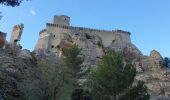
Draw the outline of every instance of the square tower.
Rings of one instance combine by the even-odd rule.
[[[54,16],[54,24],[56,24],[66,26],[70,26],[70,17],[65,15],[62,15],[58,16]]]

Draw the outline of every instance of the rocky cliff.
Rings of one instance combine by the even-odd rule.
[[[24,99],[25,94],[22,93],[28,90],[23,90],[26,89],[31,88],[31,91],[29,89],[29,92],[33,91],[32,93],[36,93],[34,91],[33,89],[36,88],[32,86],[37,86],[39,85],[30,84],[34,81],[35,83],[35,80],[40,82],[41,78],[42,71],[38,68],[42,67],[37,65],[41,63],[43,63],[49,65],[48,63],[49,63],[48,61],[52,62],[56,64],[63,62],[57,58],[54,53],[47,53],[42,50],[40,50],[36,52],[31,52],[28,50],[24,49],[22,50],[18,48],[3,48],[5,49],[0,49],[0,100],[26,100]],[[31,80],[31,83],[23,83],[26,82],[30,82]],[[30,99],[33,100],[37,100],[35,99]],[[45,98],[44,100],[46,100]],[[27,81],[28,80],[30,81]]]
[[[131,62],[136,66],[136,69],[138,73],[136,77],[136,80],[142,80],[147,83],[146,84],[148,88],[151,95],[151,99],[154,100],[160,99],[163,100],[170,100],[170,69],[165,67],[164,61],[161,55],[158,51],[155,50],[151,51],[150,55],[143,55],[139,49],[133,44],[131,42],[125,43],[123,43],[119,42],[124,40],[116,41],[112,41],[112,42],[108,47],[104,47],[102,39],[99,35],[82,32],[71,32],[69,33],[65,33],[61,34],[59,44],[56,48],[55,46],[56,51],[54,52],[50,52],[42,49],[36,50],[31,53],[31,52],[27,50],[23,50],[15,45],[13,46],[15,47],[11,46],[8,47],[4,42],[5,37],[2,35],[0,35],[0,41],[4,41],[0,43],[0,48],[0,100],[23,100],[21,92],[18,88],[17,83],[21,81],[22,81],[22,76],[35,77],[39,78],[38,77],[37,72],[37,63],[40,61],[47,63],[46,61],[47,59],[53,61],[61,62],[60,58],[57,57],[62,57],[62,53],[64,49],[69,47],[74,44],[76,44],[81,51],[80,55],[79,56],[84,59],[84,60],[81,66],[82,71],[85,72],[88,70],[93,70],[99,62],[107,49],[111,49],[114,51],[122,52],[123,56],[124,63]],[[1,48],[5,46],[4,45],[7,47],[5,48]]]
[[[70,33],[68,34],[63,34],[62,38],[59,45],[57,55],[58,53],[60,57],[62,54],[62,50],[74,44],[78,45],[81,51],[81,55],[80,56],[84,58],[84,61],[82,65],[82,69],[85,71],[86,70],[95,68],[101,59],[101,58],[107,49],[110,48],[114,51],[117,51],[122,52],[122,53],[124,57],[124,62],[131,62],[136,65],[136,69],[138,73],[136,77],[136,80],[142,80],[147,83],[146,84],[149,90],[149,92],[151,95],[151,99],[155,100],[159,99],[163,100],[169,98],[170,98],[170,81],[169,83],[170,75],[170,69],[165,67],[163,58],[162,57],[159,52],[158,52],[155,50],[151,51],[151,53],[149,56],[143,55],[139,49],[133,44],[132,43],[126,44],[121,44],[113,42],[108,48],[105,48],[102,44],[102,40],[99,36],[86,33]]]
[[[25,57],[20,55],[20,53],[17,54],[16,52],[14,55],[14,52],[8,49],[0,49],[0,100],[22,100],[21,92],[18,90],[17,86],[17,82],[21,81],[20,80],[20,76],[23,75],[31,75],[31,73],[33,73],[35,69],[35,65],[32,61],[31,59]]]

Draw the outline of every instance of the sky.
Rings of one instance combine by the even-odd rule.
[[[46,22],[53,22],[53,15],[66,15],[70,16],[71,20],[71,25],[74,26],[93,28],[97,29],[112,30],[119,29],[131,32],[131,37],[132,43],[136,45],[141,51],[145,55],[149,55],[151,50],[155,49],[160,52],[163,57],[170,57],[170,46],[168,41],[170,37],[170,0],[33,0],[29,1],[25,1],[18,7],[13,7],[15,8],[5,6],[0,4],[0,12],[2,12],[3,17],[0,21],[0,31],[7,32],[7,39],[9,42],[11,35],[13,26],[17,24],[24,23],[24,28],[20,43],[25,49],[33,50],[35,45],[38,40],[39,32],[46,27]]]

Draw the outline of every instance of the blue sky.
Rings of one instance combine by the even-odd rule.
[[[170,47],[168,41],[170,37],[170,0],[47,0],[32,0],[25,3],[25,1],[18,7],[13,8],[0,5],[0,10],[4,17],[0,21],[0,30],[7,33],[7,40],[9,41],[11,34],[13,26],[20,23],[24,23],[25,26],[22,37],[20,42],[23,47],[27,49],[33,50],[34,47],[38,39],[38,35],[40,30],[44,28],[47,22],[52,22],[54,15],[67,15],[71,17],[71,25],[75,26],[79,26],[93,28],[110,30],[119,29],[125,30],[131,32],[131,38],[133,43],[141,50],[143,54],[148,55],[153,48],[157,50],[163,55],[161,56],[166,56],[170,57]]]

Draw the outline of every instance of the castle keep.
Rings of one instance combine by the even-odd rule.
[[[101,37],[102,43],[102,44],[104,47],[108,47],[111,43],[115,42],[117,44],[130,44],[131,42],[130,36],[130,32],[128,32],[120,30],[103,30],[87,28],[82,27],[78,27],[70,26],[70,17],[63,15],[59,15],[61,16],[54,16],[54,18],[53,23],[48,23],[46,24],[46,28],[41,31],[40,30],[39,36],[40,36],[38,41],[35,47],[35,50],[42,49],[49,51],[55,52],[57,47],[60,43],[63,37],[63,34],[68,33],[77,33],[79,34],[84,33],[88,33],[88,34]]]

